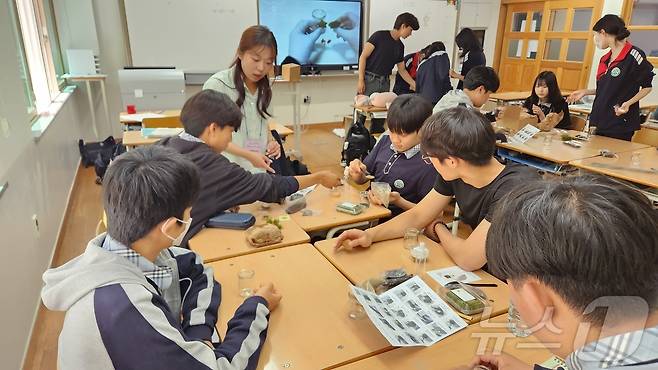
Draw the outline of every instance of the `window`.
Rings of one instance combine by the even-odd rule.
[[[19,57],[20,73],[25,83],[25,93],[28,104],[28,111],[39,114],[47,111],[51,103],[60,92],[60,85],[63,81],[64,71],[59,43],[57,37],[56,24],[51,0],[16,0],[11,2],[14,6],[18,49],[21,54]]]
[[[650,62],[658,69],[658,46],[655,41],[658,36],[658,0],[648,0],[638,1],[626,0],[622,16],[627,24],[627,27],[631,33],[630,39],[632,43],[641,49],[645,52]]]

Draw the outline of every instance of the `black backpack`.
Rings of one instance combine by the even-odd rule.
[[[363,115],[359,115],[357,122],[353,123],[346,134],[346,137],[343,146],[343,150],[341,154],[342,160],[341,159],[342,165],[347,166],[352,160],[357,159],[363,160],[374,146],[376,141],[365,126],[366,117]]]
[[[116,141],[113,136],[110,136],[101,142],[94,142],[85,144],[81,138],[78,143],[82,164],[86,167],[93,165],[97,176],[96,181],[97,185],[101,183],[104,175],[111,161],[118,156],[126,151],[126,148],[121,143]]]

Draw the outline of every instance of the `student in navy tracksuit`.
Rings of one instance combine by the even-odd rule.
[[[120,156],[109,166],[103,182],[103,194],[108,230],[90,241],[84,253],[63,265],[45,272],[42,299],[48,309],[66,312],[58,348],[58,369],[255,369],[266,337],[269,315],[281,298],[271,284],[261,288],[240,306],[231,320],[222,341],[215,329],[221,297],[220,285],[214,280],[213,270],[203,265],[201,257],[193,252],[178,247],[191,223],[190,208],[199,190],[198,170],[194,164],[172,149],[154,145],[137,149]]]
[[[653,75],[653,67],[642,50],[632,45],[628,39],[630,32],[626,29],[624,21],[616,15],[608,14],[597,21],[593,28],[595,32],[594,39],[598,49],[612,49],[601,58],[597,71],[597,82],[596,89],[587,89],[575,91],[568,99],[569,102],[579,101],[584,95],[595,95],[590,116],[590,124],[597,127],[596,134],[609,137],[630,141],[635,131],[640,129],[640,116],[639,101],[651,92]]]
[[[461,69],[460,73],[450,70],[450,77],[458,79],[459,81],[456,89],[460,90],[463,89],[465,77],[472,68],[486,65],[486,57],[483,51],[482,46],[472,29],[468,28],[463,28],[457,35],[455,38],[455,42],[461,51],[460,55],[461,61]]]
[[[416,74],[416,79],[417,93],[424,97],[433,105],[437,104],[440,99],[449,91],[452,90],[449,74],[450,70],[450,60],[445,50],[445,46],[442,42],[438,41],[431,44],[426,50],[425,58],[419,63],[418,70]]]

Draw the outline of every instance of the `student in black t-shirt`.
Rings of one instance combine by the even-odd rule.
[[[491,124],[481,113],[467,107],[459,106],[444,110],[431,116],[425,123],[421,131],[421,149],[429,158],[439,175],[433,189],[416,206],[387,222],[364,231],[352,229],[341,234],[336,245],[337,250],[359,247],[369,247],[373,242],[401,237],[407,228],[426,229],[426,235],[438,241],[458,266],[466,270],[476,270],[486,265],[485,242],[493,213],[500,199],[518,185],[539,177],[531,168],[515,164],[503,165],[493,157],[496,148],[495,135]],[[456,237],[442,224],[435,221],[452,200],[453,195],[460,207],[462,220],[475,230],[466,240]]]
[[[462,63],[461,72],[457,73],[451,69],[450,73],[450,77],[460,80],[457,86],[457,89],[463,89],[464,79],[468,72],[474,67],[486,65],[486,57],[483,51],[482,46],[471,28],[464,28],[459,32],[455,38],[455,41],[458,47],[461,51],[460,56]]]
[[[536,115],[541,123],[549,113],[559,113],[564,112],[562,120],[556,125],[557,128],[568,129],[571,125],[568,105],[563,97],[558,85],[557,79],[555,75],[552,71],[541,71],[536,78],[531,95],[525,100],[523,106],[529,114]]]
[[[652,64],[647,60],[644,52],[630,43],[627,39],[630,35],[623,20],[616,15],[608,14],[596,22],[593,28],[595,45],[600,49],[612,49],[601,58],[598,68],[596,89],[588,89],[578,90],[572,93],[567,100],[573,102],[580,100],[586,95],[595,95],[590,116],[590,123],[598,128],[595,134],[630,141],[635,131],[640,129],[640,116],[639,101],[650,93],[654,74]]]

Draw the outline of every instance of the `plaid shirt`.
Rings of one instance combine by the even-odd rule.
[[[173,272],[171,268],[163,264],[161,265],[158,264],[159,256],[154,263],[142,256],[138,253],[112,238],[107,234],[101,248],[114,253],[127,259],[141,270],[145,277],[154,282],[162,292],[169,288],[173,280],[172,276]]]
[[[566,360],[569,370],[575,370],[602,369],[626,367],[632,368],[634,366],[653,364],[658,369],[658,326],[600,339],[599,341],[588,344],[572,353]]]
[[[409,159],[420,152],[421,148],[419,143],[411,148],[403,152],[403,153],[407,159]],[[400,152],[397,151],[393,144],[390,144],[390,149],[395,153],[399,154]],[[386,132],[381,135],[389,135],[389,131],[386,131]]]

